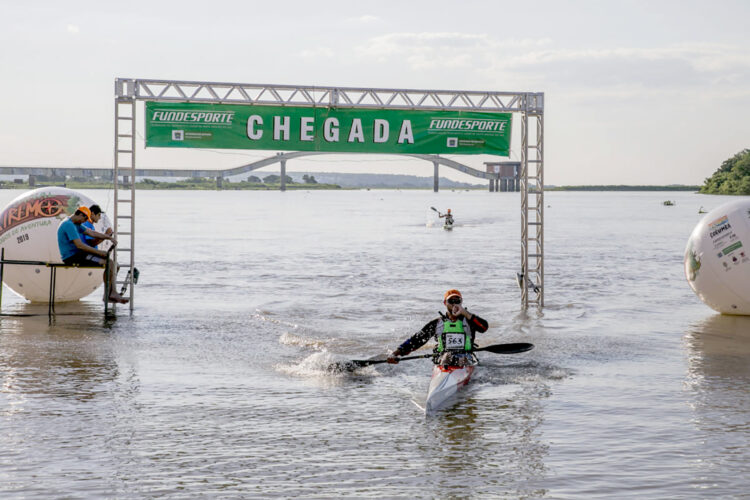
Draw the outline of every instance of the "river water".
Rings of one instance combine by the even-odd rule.
[[[4,289],[3,314],[0,325],[0,496],[4,498],[571,498],[740,498],[750,487],[750,318],[717,315],[692,293],[683,275],[683,251],[702,205],[708,211],[731,198],[683,193],[546,193],[546,308],[522,311],[515,275],[520,265],[520,203],[518,193],[398,191],[137,192],[137,265],[140,271],[133,314],[120,306],[115,320],[104,320],[99,292],[77,303],[57,305],[58,314],[50,325],[44,305],[28,304]],[[478,337],[478,343],[532,342],[536,349],[515,356],[484,353],[472,384],[445,410],[426,417],[416,405],[424,401],[431,367],[428,359],[372,366],[352,374],[327,373],[329,363],[383,355],[438,314],[445,289],[460,288],[469,309],[490,321],[490,330]],[[444,232],[430,206],[456,213],[456,229]],[[113,204],[109,191],[84,191],[106,209]],[[1,207],[20,193],[0,190]]]

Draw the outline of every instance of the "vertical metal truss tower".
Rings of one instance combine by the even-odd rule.
[[[177,102],[198,102],[232,104],[353,108],[499,112],[519,114],[521,119],[521,239],[522,251],[520,281],[523,308],[533,303],[543,306],[544,285],[543,280],[543,121],[544,93],[363,88],[254,84],[117,78],[115,82],[115,230],[117,235],[130,235],[130,249],[118,247],[117,252],[128,251],[131,267],[134,263],[135,191],[135,125],[137,101]],[[535,139],[530,143],[530,126],[536,124]],[[131,303],[132,310],[132,283],[129,284]],[[123,133],[128,126],[129,132]]]
[[[520,185],[521,199],[522,259],[519,285],[522,290],[522,304],[526,307],[530,303],[534,303],[541,307],[544,303],[544,206],[543,145],[543,103],[533,103],[527,94],[525,106],[526,108],[521,117],[521,130],[522,140]],[[537,99],[543,100],[543,95],[537,95]],[[534,292],[531,297],[529,291]]]
[[[117,79],[115,91],[114,162],[114,235],[118,242],[113,252],[115,265],[128,271],[124,280],[115,282],[114,287],[127,283],[127,295],[131,312],[134,306],[134,289],[133,285],[135,264],[135,213],[136,205],[135,201],[136,143],[136,100],[132,97],[133,87],[132,81],[123,83]]]

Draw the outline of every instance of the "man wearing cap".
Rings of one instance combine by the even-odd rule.
[[[98,223],[102,216],[103,212],[99,205],[95,204],[90,207],[87,207],[82,206],[78,208],[87,215],[88,220],[83,222],[82,226],[95,232],[95,228],[94,224]],[[87,234],[84,234],[84,243],[95,248],[104,240],[101,238],[96,238],[92,237]],[[112,228],[108,227],[104,232],[104,235],[111,236],[113,232]]]
[[[99,250],[83,242],[85,236],[102,240],[109,240],[116,246],[116,241],[112,236],[100,233],[81,226],[88,218],[89,208],[80,206],[73,215],[60,223],[57,233],[59,250],[64,264],[69,265],[78,265],[84,267],[103,267],[109,254],[105,251]],[[111,302],[127,303],[127,300],[115,291],[116,267],[110,260],[110,275],[109,279],[110,285],[108,297]]]
[[[399,356],[404,356],[422,346],[433,337],[438,342],[434,350],[433,361],[437,364],[451,364],[465,362],[472,362],[473,356],[471,352],[474,348],[474,337],[477,332],[484,333],[488,328],[488,322],[480,317],[467,311],[462,304],[462,295],[457,289],[450,289],[444,295],[444,303],[446,307],[446,313],[426,324],[422,329],[404,342],[388,356],[388,363],[397,364]]]

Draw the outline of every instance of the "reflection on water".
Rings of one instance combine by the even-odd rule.
[[[7,371],[4,386],[11,393],[51,395],[58,398],[71,397],[83,400],[95,397],[101,391],[107,393],[106,385],[118,377],[118,368],[112,352],[106,345],[106,331],[92,332],[92,325],[104,325],[102,308],[87,302],[59,304],[56,316],[49,322],[45,304],[18,304],[6,313],[20,316],[5,316],[0,327],[4,347],[0,352],[0,368]]]
[[[74,484],[81,482],[89,485],[92,497],[114,491],[110,483],[116,477],[115,468],[123,470],[128,462],[133,416],[137,412],[135,402],[139,389],[138,378],[131,365],[121,369],[118,350],[110,328],[112,323],[104,320],[101,304],[85,302],[58,304],[58,314],[50,324],[46,305],[19,303],[5,309],[0,326],[0,431],[0,449],[5,450],[0,457],[0,483],[4,482],[3,464],[12,466],[16,476],[25,477],[28,471],[33,471],[37,481],[5,482],[7,489],[2,490],[25,497],[49,495],[54,491],[75,491],[82,488]],[[90,481],[101,473],[111,476],[105,481]],[[66,470],[65,474],[56,474],[54,470]]]
[[[545,490],[532,485],[546,473],[544,462],[548,449],[540,430],[545,418],[542,400],[549,395],[548,379],[528,363],[508,364],[504,365],[483,363],[478,369],[471,384],[458,394],[456,403],[425,418],[424,422],[414,426],[423,425],[425,434],[419,448],[426,462],[433,464],[434,496],[438,498],[476,498],[496,496],[500,491],[511,492],[517,497],[539,497],[545,495]]]
[[[747,381],[750,377],[750,317],[715,314],[692,326],[688,331],[686,337],[687,344],[690,349],[690,365],[691,375],[695,376],[701,380],[708,380],[712,383],[723,384],[730,386],[740,381]]]
[[[687,385],[693,393],[692,405],[695,416],[695,425],[703,433],[704,447],[701,470],[704,480],[713,485],[717,492],[723,489],[729,493],[738,493],[736,480],[728,480],[732,475],[736,478],[747,477],[750,471],[750,390],[750,317],[721,315],[717,314],[691,326],[685,337],[689,355],[689,367]]]
[[[747,390],[750,385],[750,317],[720,315],[716,314],[692,326],[686,334],[686,343],[689,349],[689,370],[688,385],[696,393],[696,408],[710,413],[711,417],[700,421],[700,425],[719,425],[725,430],[729,431],[736,428],[750,430],[750,423],[747,418],[750,408],[750,395]],[[713,418],[721,418],[721,423],[713,422]]]

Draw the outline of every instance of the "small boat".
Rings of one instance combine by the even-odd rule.
[[[443,229],[449,231],[453,229],[453,224],[444,223],[446,224],[443,225]]]
[[[673,206],[677,203],[671,200],[667,200],[663,202],[664,207],[665,206]]]
[[[462,366],[446,365],[434,365],[432,375],[425,404],[425,412],[430,412],[444,407],[462,387],[468,384],[475,369],[477,364],[476,358],[472,356],[473,358],[473,363]]]

